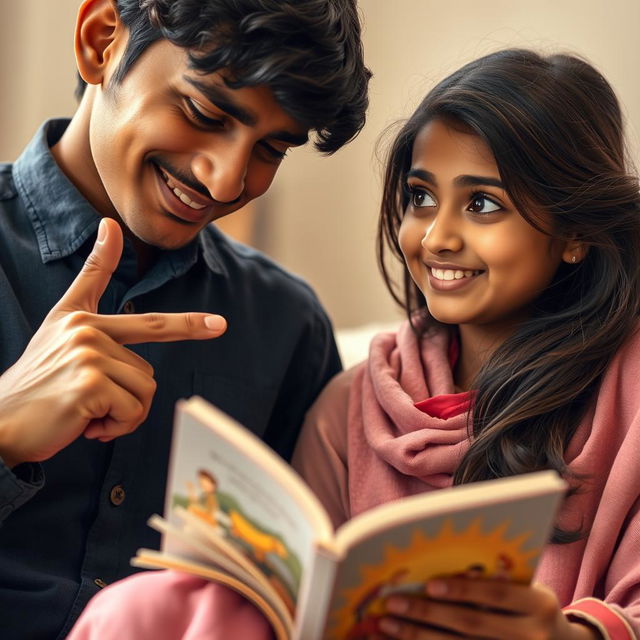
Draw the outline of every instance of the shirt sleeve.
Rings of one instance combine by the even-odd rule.
[[[327,511],[333,524],[336,528],[348,520],[350,515],[348,487],[347,450],[347,435],[349,391],[355,370],[352,369],[335,377],[327,386],[307,414],[300,438],[294,454],[292,464],[319,498]]]
[[[44,471],[39,463],[23,463],[10,470],[0,458],[0,525],[17,509],[33,497],[44,485]]]
[[[614,607],[607,604],[603,601],[595,598],[583,598],[565,607],[563,611],[570,620],[582,623],[597,629],[603,640],[636,640],[638,636],[634,632],[629,622],[621,611]]]
[[[331,324],[315,297],[312,311],[308,311],[308,320],[300,333],[295,350],[291,355],[288,369],[280,387],[278,397],[263,439],[286,459],[290,460],[306,414],[309,409],[329,380],[343,369],[335,341]]]
[[[586,623],[598,629],[604,640],[640,640],[640,498],[638,498],[630,511],[620,532],[613,556],[609,562],[603,586],[605,595],[602,599],[591,597],[580,598],[564,608],[564,613],[571,619]]]

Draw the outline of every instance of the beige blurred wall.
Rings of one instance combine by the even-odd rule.
[[[340,327],[391,320],[398,313],[381,283],[373,252],[378,204],[381,190],[380,171],[372,152],[380,132],[397,119],[408,115],[433,83],[471,59],[500,48],[517,45],[552,51],[564,49],[580,52],[600,68],[617,90],[632,127],[636,153],[640,128],[640,39],[637,35],[640,18],[640,0],[449,0],[361,0],[366,58],[375,75],[371,87],[371,106],[367,125],[358,139],[331,159],[322,159],[309,152],[295,152],[285,161],[277,184],[268,196],[270,206],[267,212],[271,252],[289,267],[311,280]]]
[[[271,191],[256,204],[255,242],[286,266],[304,276],[314,286],[338,327],[384,322],[400,317],[380,282],[373,251],[380,186],[380,169],[372,151],[380,132],[397,119],[408,115],[432,84],[467,61],[488,52],[508,46],[528,46],[546,51],[569,50],[582,54],[602,70],[614,86],[624,106],[636,158],[640,147],[640,38],[636,37],[640,18],[640,0],[484,0],[452,0],[446,3],[429,0],[360,0],[367,62],[374,72],[368,123],[358,139],[329,160],[308,150],[296,150],[285,161]],[[75,78],[72,47],[73,25],[79,0],[0,0],[0,159],[14,159],[43,118],[73,113]],[[228,219],[246,235],[242,221],[243,211]]]

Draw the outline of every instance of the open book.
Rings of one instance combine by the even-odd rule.
[[[301,639],[307,640],[356,638],[382,614],[381,602],[389,593],[421,591],[426,580],[437,575],[466,574],[493,576],[520,582],[530,581],[538,558],[547,538],[565,483],[552,471],[450,488],[398,500],[359,515],[334,532],[321,504],[297,473],[254,435],[199,397],[178,402],[164,517],[153,516],[149,523],[162,533],[162,551],[140,549],[132,562],[137,567],[177,569],[228,585],[252,600],[271,622],[278,640]]]

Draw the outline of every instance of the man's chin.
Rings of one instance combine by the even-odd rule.
[[[157,229],[138,229],[134,227],[128,227],[129,234],[135,246],[141,250],[146,251],[152,250],[173,251],[181,249],[194,241],[202,227],[183,229],[178,228],[174,233],[159,234]]]

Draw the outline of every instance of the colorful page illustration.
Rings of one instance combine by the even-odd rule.
[[[503,505],[477,507],[466,512],[433,517],[425,522],[413,522],[366,539],[352,549],[338,571],[327,627],[322,637],[328,640],[352,640],[368,638],[377,629],[377,621],[383,614],[383,599],[395,592],[423,592],[426,580],[441,575],[466,575],[476,577],[491,577],[525,583],[531,580],[538,557],[545,542],[546,528],[536,521],[536,506],[543,506],[543,515],[549,512],[548,497],[532,497],[517,505],[510,505],[507,517]]]
[[[210,526],[213,531],[240,551],[249,562],[258,567],[292,612],[295,611],[305,565],[309,566],[313,554],[314,531],[305,518],[303,509],[271,474],[235,446],[210,431],[186,411],[181,417],[174,444],[174,452],[166,510],[167,518],[177,526],[181,519],[173,512],[175,507],[180,507]]]

